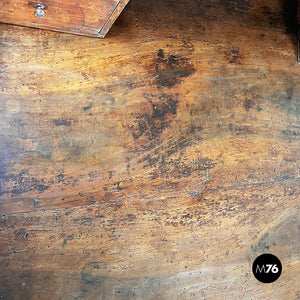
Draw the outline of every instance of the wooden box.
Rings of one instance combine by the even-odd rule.
[[[80,0],[43,0],[39,2],[24,0],[0,0],[0,22],[33,27],[90,36],[95,37],[105,37],[112,25],[129,1],[130,0],[92,0],[88,1]]]

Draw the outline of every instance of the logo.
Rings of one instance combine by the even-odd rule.
[[[252,267],[252,271],[256,279],[261,282],[266,283],[271,283],[275,281],[280,277],[282,270],[282,265],[280,261],[275,255],[271,254],[263,254],[259,256],[258,256],[253,263]]]

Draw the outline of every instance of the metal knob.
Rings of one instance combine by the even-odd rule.
[[[39,18],[43,18],[45,15],[45,11],[43,10],[47,7],[44,4],[40,3],[36,3],[35,5],[34,3],[34,8],[36,8],[35,14],[34,12],[35,17]]]

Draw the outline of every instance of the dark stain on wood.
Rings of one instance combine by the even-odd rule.
[[[274,12],[267,6],[263,6],[259,9],[261,9],[261,13],[259,15],[263,16],[264,20],[264,22],[268,23],[269,26],[274,27],[279,27],[283,25],[281,25],[284,21],[284,17],[283,19],[282,13],[278,12]]]
[[[228,3],[221,0],[218,1],[221,3],[219,3],[226,12],[231,15],[234,14],[243,15],[247,13],[252,8],[253,4],[254,3],[250,0],[235,0],[231,1]]]
[[[5,189],[4,185],[7,180],[7,176],[6,174],[10,161],[13,156],[13,145],[7,141],[7,140],[4,136],[0,135],[0,197],[9,191],[5,191]]]
[[[10,179],[13,183],[14,182],[11,193],[13,197],[15,195],[20,195],[26,193],[30,191],[36,191],[40,193],[41,193],[48,189],[49,187],[45,181],[44,179],[40,179],[32,177],[28,174],[28,170],[24,170],[17,175],[10,175]]]
[[[198,158],[192,161],[188,164],[183,161],[179,158],[172,158],[166,159],[163,154],[157,161],[150,158],[145,166],[152,167],[156,167],[154,171],[151,174],[151,179],[162,178],[170,179],[171,178],[177,179],[186,178],[193,175],[197,175],[200,176],[201,171],[205,171],[213,168],[215,164],[213,161],[207,158]]]
[[[64,177],[66,176],[62,173],[61,173],[59,174],[58,174],[56,178],[57,178],[57,183],[64,182]]]
[[[253,105],[253,100],[251,99],[245,99],[243,103],[243,105],[246,111],[249,111],[252,107],[253,109],[254,103]]]
[[[58,119],[54,119],[53,121],[56,127],[57,126],[66,126],[68,127],[72,125],[74,121],[73,120],[69,120],[65,118],[62,118]]]
[[[239,51],[239,49],[237,48],[234,49],[233,48],[227,56],[230,64],[234,64],[238,63],[238,62],[241,57]]]
[[[181,83],[182,79],[191,75],[195,73],[195,69],[192,65],[192,63],[190,59],[182,57],[178,55],[174,55],[172,54],[165,58],[165,54],[163,50],[159,49],[157,53],[157,56],[154,61],[150,67],[150,69],[155,69],[154,78],[155,76],[155,82],[158,88],[165,87],[172,88],[176,84]]]
[[[93,104],[89,104],[88,106],[83,107],[83,110],[86,111],[90,110],[93,106],[91,105]]]
[[[149,141],[150,141],[160,136],[164,129],[170,125],[172,115],[176,115],[178,103],[178,101],[173,95],[162,94],[157,97],[152,94],[148,95],[144,95],[151,108],[149,113],[138,114],[135,118],[135,124],[129,127],[132,135],[134,139],[138,139],[142,136],[146,136]]]

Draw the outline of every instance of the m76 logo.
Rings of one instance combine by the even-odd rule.
[[[275,274],[279,272],[279,270],[277,266],[277,264],[271,265],[273,264],[265,264],[267,265],[262,265],[261,268],[258,264],[256,267],[256,273],[264,273],[269,274],[267,273],[271,272]]]
[[[282,270],[282,265],[279,259],[275,256],[271,254],[263,254],[259,256],[258,256],[253,263],[252,267],[252,271],[255,278],[261,282],[266,283],[270,283],[275,281],[280,277]]]

